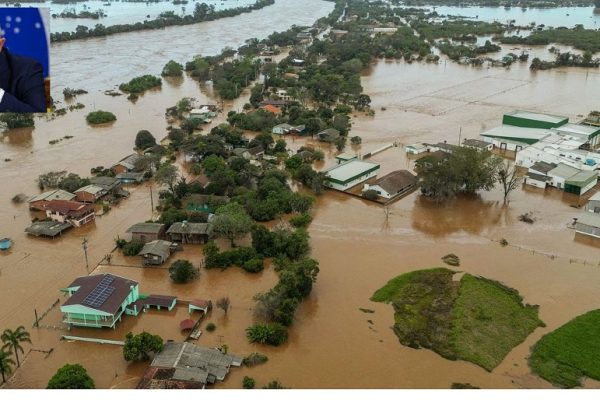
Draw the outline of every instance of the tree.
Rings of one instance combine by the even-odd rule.
[[[37,178],[38,185],[41,190],[58,188],[60,181],[64,178],[68,171],[52,171],[47,173],[39,175],[38,180]]]
[[[256,383],[254,379],[248,376],[244,376],[242,383],[243,388],[246,389],[252,389],[254,388]]]
[[[367,107],[369,107],[371,102],[371,98],[367,95],[366,94],[362,94],[358,96],[356,103],[356,107],[358,110],[362,110]]]
[[[506,205],[508,198],[509,194],[520,185],[521,181],[521,177],[517,174],[517,170],[514,164],[510,166],[509,162],[505,162],[498,170],[498,180],[502,185],[504,196],[504,202]]]
[[[137,149],[144,150],[148,148],[152,147],[156,145],[156,141],[153,135],[147,130],[140,130],[137,134],[135,140],[135,146]]]
[[[12,371],[12,367],[15,363],[10,356],[13,354],[10,351],[6,352],[2,350],[0,350],[0,373],[2,376],[2,382],[4,383],[6,380],[6,376],[10,374]]]
[[[222,297],[217,300],[216,305],[217,307],[222,309],[224,312],[226,316],[230,305],[230,301],[229,297],[225,296],[227,297]]]
[[[62,178],[58,186],[59,188],[68,192],[72,193],[81,188],[90,184],[90,180],[87,178],[82,178],[78,175],[73,173],[69,173],[68,175]]]
[[[244,236],[251,231],[253,223],[251,219],[242,206],[237,203],[232,202],[220,207],[216,210],[216,214],[212,222],[213,232],[218,235],[223,236],[230,240],[232,247],[235,247],[235,240]]]
[[[156,173],[155,178],[156,182],[160,184],[168,186],[169,189],[172,195],[175,196],[175,185],[179,177],[179,172],[176,166],[169,164],[163,164]]]
[[[266,324],[258,323],[246,329],[246,333],[247,337],[251,343],[269,344],[270,345],[277,346],[285,342],[288,337],[287,329],[282,325],[278,323],[268,323]]]
[[[20,343],[26,342],[31,343],[30,334],[25,330],[24,326],[20,326],[15,330],[6,329],[3,333],[0,338],[4,344],[2,348],[4,350],[13,350],[15,355],[18,368],[20,365],[20,360],[19,362],[18,352],[25,353]]]
[[[63,367],[59,368],[52,378],[48,381],[47,389],[94,389],[95,385],[93,380],[88,374],[85,368],[79,364],[65,364]]]
[[[169,60],[165,65],[162,71],[161,75],[164,77],[179,77],[183,75],[183,65],[180,64],[172,60]]]
[[[89,113],[86,117],[86,120],[89,124],[94,125],[107,123],[115,121],[117,119],[115,115],[110,112],[100,110]]]
[[[150,353],[157,353],[163,350],[163,339],[158,335],[153,335],[145,331],[134,336],[130,331],[126,336],[125,343],[123,349],[123,354],[126,361],[145,361],[150,359]]]
[[[343,151],[344,147],[345,149],[347,138],[344,136],[338,136],[340,137],[336,138],[334,142],[337,150],[339,151]]]
[[[170,266],[169,271],[171,279],[176,283],[186,283],[191,281],[198,277],[199,273],[198,269],[194,267],[192,263],[187,260],[177,260]]]

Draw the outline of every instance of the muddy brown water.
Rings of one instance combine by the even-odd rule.
[[[526,363],[530,347],[542,336],[580,314],[600,307],[600,246],[588,240],[576,239],[567,224],[581,211],[570,206],[583,203],[581,199],[553,190],[517,189],[506,208],[498,190],[436,206],[414,193],[391,205],[387,219],[381,206],[332,191],[318,198],[310,230],[313,257],[319,260],[321,271],[313,292],[299,308],[287,343],[278,348],[248,344],[243,330],[253,322],[253,296],[272,287],[278,279],[271,267],[254,276],[234,267],[225,271],[203,271],[199,281],[184,285],[170,283],[167,268],[141,269],[137,258],[114,257],[111,266],[98,266],[94,273],[109,272],[139,281],[142,293],[173,294],[182,299],[230,297],[232,306],[227,316],[215,309],[208,319],[217,325],[216,332],[203,334],[197,343],[208,346],[227,344],[232,354],[244,355],[257,350],[270,356],[267,364],[249,369],[233,368],[227,380],[216,387],[239,388],[244,374],[254,377],[260,387],[274,378],[293,388],[448,388],[452,382],[466,382],[486,388],[551,387],[548,383],[532,375]],[[109,72],[101,73],[97,90],[80,99],[87,107],[51,121],[39,120],[34,130],[20,130],[1,137],[0,160],[13,159],[0,165],[0,235],[14,238],[14,248],[0,255],[0,329],[25,325],[31,332],[34,350],[55,350],[46,358],[43,353],[31,352],[7,386],[14,388],[42,388],[58,367],[66,363],[82,363],[100,388],[135,387],[147,363],[125,364],[118,346],[59,341],[64,330],[32,327],[34,307],[41,313],[56,300],[65,301],[59,290],[86,271],[81,242],[84,236],[89,239],[89,257],[92,268],[113,248],[115,236],[122,235],[131,224],[150,218],[149,185],[131,188],[132,196],[88,226],[72,230],[57,240],[28,238],[23,231],[32,217],[25,204],[15,205],[9,201],[15,193],[38,194],[34,179],[43,171],[63,169],[86,175],[91,167],[111,164],[131,152],[136,131],[149,128],[159,139],[165,131],[164,109],[186,95],[212,101],[210,90],[189,79],[163,85],[162,90],[145,94],[136,104],[100,93],[104,81],[117,84]],[[519,107],[575,117],[597,107],[600,74],[596,71],[565,69],[530,73],[525,64],[493,69],[465,67],[448,62],[435,65],[382,61],[373,65],[363,76],[363,85],[372,98],[376,117],[354,117],[353,133],[363,137],[363,146],[350,150],[364,153],[398,140],[401,145],[371,158],[382,164],[381,175],[399,168],[412,168],[402,146],[417,141],[457,141],[462,126],[462,137],[476,137],[480,131],[499,124],[502,113]],[[368,301],[373,292],[399,273],[440,265],[440,257],[452,251],[461,258],[460,270],[496,279],[520,291],[527,303],[540,305],[540,317],[548,326],[536,329],[521,345],[517,346],[491,374],[468,362],[445,360],[429,350],[416,350],[401,346],[391,330],[393,311],[390,306]],[[151,331],[167,339],[182,340],[178,322],[188,317],[186,307],[178,307],[171,312],[151,311],[138,317],[126,317],[115,331],[74,328],[70,335],[122,339],[127,332]],[[92,128],[85,125],[83,116],[94,107],[114,111],[119,119],[111,126]],[[285,138],[293,149],[309,142],[324,148],[327,158],[319,167],[333,166],[336,150],[307,139]],[[202,246],[188,246],[170,260],[185,258],[198,265],[202,259]],[[60,327],[60,311],[53,307],[41,323]],[[240,32],[221,20],[220,36],[234,38]],[[530,225],[517,221],[518,215],[532,210],[536,222]],[[65,135],[75,136],[53,146],[47,142]],[[226,106],[240,109],[244,98]],[[511,245],[502,248],[497,241],[505,237]],[[372,314],[361,313],[359,307],[374,309]],[[599,382],[587,381],[586,387],[600,387]],[[83,43],[72,43],[81,50],[86,49]]]

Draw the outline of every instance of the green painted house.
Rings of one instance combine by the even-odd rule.
[[[81,277],[72,282],[68,287],[62,290],[70,296],[60,308],[63,315],[63,322],[71,326],[91,327],[98,328],[106,327],[113,328],[121,319],[123,315],[137,315],[143,310],[143,304],[140,300],[139,287],[138,282],[111,274],[101,274]]]
[[[531,112],[519,110],[514,111],[506,114],[504,114],[502,123],[505,125],[510,125],[519,127],[545,129],[556,128],[566,124],[570,121],[565,117],[547,114]]]

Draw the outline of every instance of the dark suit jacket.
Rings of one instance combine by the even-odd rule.
[[[0,103],[0,112],[14,112],[23,113],[46,112],[46,100],[44,84],[43,70],[41,64],[33,59],[14,55],[9,53],[7,49],[3,49],[0,53],[0,86],[5,92]]]

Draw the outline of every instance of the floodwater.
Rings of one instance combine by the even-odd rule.
[[[506,9],[501,7],[449,6],[440,6],[436,7],[417,7],[436,11],[440,15],[458,16],[458,15],[486,22],[495,22],[506,23],[510,21],[515,21],[515,25],[524,26],[533,23],[537,25],[542,24],[553,27],[572,27],[578,24],[590,29],[598,29],[600,26],[600,14],[594,11],[594,7],[568,7],[546,8],[530,8],[524,11],[519,7],[514,7]]]
[[[192,13],[196,4],[205,3],[210,6],[214,6],[216,10],[221,10],[253,4],[255,0],[240,0],[232,1],[212,0],[190,1],[186,4],[174,5],[172,1],[144,2],[121,2],[115,1],[93,0],[67,4],[57,4],[50,1],[39,3],[21,3],[21,7],[46,7],[50,9],[50,14],[60,14],[65,11],[71,11],[77,13],[84,11],[94,12],[102,10],[106,16],[100,19],[84,18],[51,18],[51,32],[73,32],[80,25],[92,27],[99,23],[105,26],[136,23],[156,19],[161,13],[172,11],[177,15],[188,15]]]
[[[449,388],[452,382],[466,382],[485,388],[547,388],[551,385],[531,374],[527,365],[528,350],[540,337],[578,315],[600,307],[600,246],[577,238],[567,225],[581,210],[570,207],[582,204],[583,200],[556,190],[543,191],[523,188],[511,193],[510,204],[504,207],[499,189],[436,206],[414,193],[390,205],[387,219],[383,207],[338,192],[328,192],[317,199],[310,228],[312,256],[320,262],[321,272],[310,296],[300,305],[287,343],[278,348],[248,344],[243,330],[253,322],[253,296],[272,287],[278,279],[270,266],[256,276],[237,269],[203,271],[199,280],[185,285],[172,284],[166,268],[139,269],[139,259],[115,255],[111,265],[99,265],[93,273],[109,272],[139,281],[142,294],[176,294],[180,299],[230,297],[232,306],[227,316],[215,309],[208,319],[217,325],[216,332],[202,334],[197,344],[212,346],[227,344],[231,353],[243,356],[256,350],[269,355],[267,364],[249,369],[233,368],[227,380],[216,387],[240,388],[244,374],[255,378],[259,387],[275,378],[292,388]],[[95,91],[79,99],[87,108],[50,121],[38,120],[34,131],[21,130],[1,137],[0,159],[13,159],[0,165],[3,186],[0,195],[0,235],[14,238],[13,250],[0,254],[0,329],[24,325],[31,331],[34,350],[55,350],[49,355],[32,351],[7,386],[15,388],[43,388],[56,369],[68,362],[79,362],[87,368],[99,388],[134,387],[147,364],[125,364],[118,346],[59,341],[65,330],[32,327],[34,309],[41,313],[57,300],[65,301],[59,289],[87,272],[80,240],[88,237],[90,265],[92,269],[113,249],[115,236],[122,235],[131,224],[150,218],[150,186],[132,187],[132,196],[87,227],[72,230],[56,241],[28,238],[23,232],[31,217],[26,205],[14,205],[9,201],[15,193],[36,194],[35,177],[48,170],[64,169],[85,175],[96,165],[109,165],[131,152],[136,131],[148,128],[158,139],[165,132],[164,109],[186,95],[213,102],[210,89],[187,78],[164,84],[162,90],[145,94],[136,104]],[[531,73],[524,63],[505,68],[468,67],[442,61],[439,65],[379,61],[364,73],[363,86],[373,101],[376,117],[356,116],[351,134],[363,137],[362,147],[346,150],[365,153],[395,141],[400,144],[371,158],[382,165],[380,176],[398,168],[413,168],[402,146],[415,142],[457,142],[499,124],[502,114],[517,107],[576,117],[597,107],[600,73],[581,69],[560,69]],[[431,351],[411,349],[400,345],[392,331],[393,307],[368,301],[371,294],[393,277],[407,271],[441,265],[440,257],[451,252],[461,257],[461,270],[501,281],[519,291],[527,303],[540,305],[540,318],[546,323],[512,351],[491,374],[468,362],[446,360]],[[116,330],[72,329],[70,335],[122,339],[128,331],[151,331],[167,339],[182,340],[178,322],[188,317],[185,306],[169,312],[153,311],[137,317],[126,317]],[[110,127],[90,128],[84,124],[84,115],[93,107],[114,111],[119,119]],[[174,255],[172,259],[185,258],[200,266],[203,257],[199,244]],[[60,327],[60,313],[55,306],[40,323]],[[235,43],[238,32],[229,32],[230,23],[220,22],[222,39]],[[335,149],[320,145],[327,151],[323,169],[334,164]],[[536,221],[532,226],[518,221],[518,215],[531,211]],[[296,149],[311,139],[285,138]],[[75,136],[52,146],[47,142],[67,134]],[[111,72],[100,71],[101,81],[111,82]],[[224,106],[237,109],[245,102],[243,98]],[[587,381],[586,387],[600,388],[600,382]],[[359,307],[375,310],[371,315],[360,312]],[[497,242],[504,237],[510,244],[504,248]],[[84,49],[83,43],[67,44]],[[545,53],[545,47],[531,50]]]

